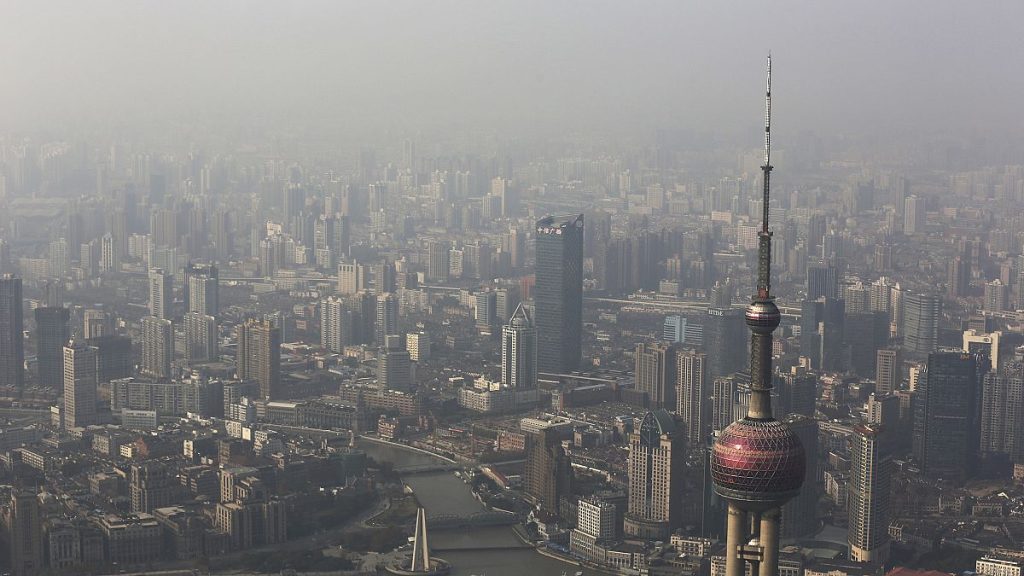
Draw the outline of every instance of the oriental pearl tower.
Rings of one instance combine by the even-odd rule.
[[[765,149],[763,171],[763,201],[762,226],[758,236],[758,260],[757,291],[745,312],[745,321],[751,332],[751,368],[750,401],[747,416],[727,426],[715,441],[711,457],[711,473],[716,493],[728,502],[725,576],[744,576],[746,562],[751,564],[752,574],[759,576],[778,576],[780,507],[799,492],[805,473],[804,449],[798,437],[784,424],[773,418],[770,393],[772,388],[772,333],[780,323],[780,313],[770,292],[771,233],[769,229],[770,149],[771,94],[771,59],[769,55],[767,70]]]

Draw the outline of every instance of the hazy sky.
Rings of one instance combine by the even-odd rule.
[[[1024,2],[941,0],[909,2],[871,1],[533,1],[411,1],[29,0],[5,0],[0,10],[0,127],[33,128],[80,120],[131,123],[223,118],[228,122],[332,122],[393,129],[537,131],[673,127],[744,129],[759,118],[765,52],[774,52],[777,121],[791,130],[856,131],[871,128],[1016,131],[1024,127],[1019,105],[1024,99],[1019,23],[1024,22]]]

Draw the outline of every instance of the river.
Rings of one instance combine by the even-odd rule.
[[[531,549],[493,550],[479,550],[485,548],[517,545],[519,541],[509,526],[437,531],[430,532],[430,545],[432,549],[446,549],[438,555],[452,564],[452,576],[519,576],[525,574],[532,576],[560,576],[564,573],[571,576],[580,568],[542,555]],[[427,512],[428,524],[431,516],[441,514],[466,515],[481,511],[485,508],[473,497],[470,487],[450,472],[411,475],[405,479]],[[357,445],[375,460],[393,462],[397,467],[440,463],[437,457],[405,448],[361,439]],[[584,570],[585,575],[595,576],[601,573]]]

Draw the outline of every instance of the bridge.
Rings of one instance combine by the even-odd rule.
[[[505,526],[517,524],[519,520],[515,514],[488,510],[479,512],[466,516],[461,516],[450,514],[443,514],[428,517],[432,530],[439,530],[465,528],[474,528],[490,526]]]
[[[435,463],[430,464],[412,465],[407,466],[395,467],[394,471],[402,475],[422,474],[436,472],[450,472],[459,470],[462,468],[455,464]]]

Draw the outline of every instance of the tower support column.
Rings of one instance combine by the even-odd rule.
[[[747,514],[733,502],[729,502],[728,506],[727,519],[726,561],[725,576],[744,576],[745,570],[745,561],[740,558],[740,548],[745,544],[748,528]]]
[[[762,549],[762,560],[759,571],[759,576],[777,576],[779,552],[779,536],[780,508],[774,508],[761,513],[759,541]]]

